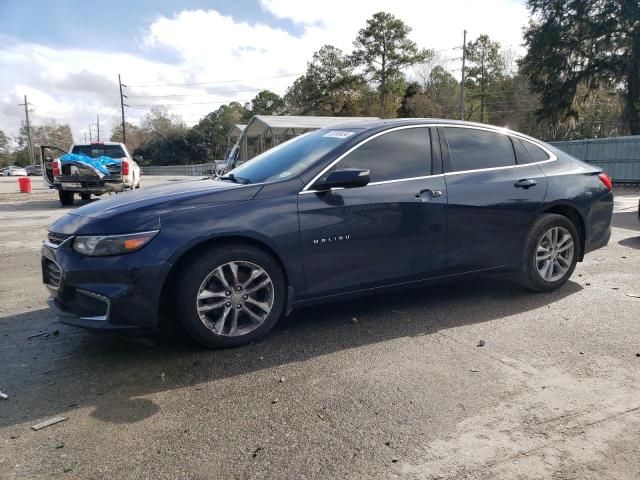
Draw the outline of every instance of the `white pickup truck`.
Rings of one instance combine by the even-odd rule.
[[[100,196],[105,193],[115,192],[116,193],[140,187],[140,168],[124,144],[113,142],[94,142],[90,143],[80,143],[72,145],[69,153],[57,147],[47,146],[41,146],[42,172],[45,184],[58,190],[60,202],[64,206],[73,205],[76,192],[84,200],[90,199],[92,195]],[[67,153],[82,155],[95,159],[102,157],[108,157],[121,161],[105,166],[109,174],[104,174],[88,163],[76,162],[61,162],[60,156]]]

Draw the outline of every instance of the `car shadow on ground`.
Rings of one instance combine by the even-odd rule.
[[[626,229],[640,231],[640,221],[637,209],[633,209],[632,211],[625,211],[617,212],[613,213],[611,225],[614,227]]]
[[[640,250],[640,236],[636,237],[630,237],[619,241],[618,244],[622,246],[635,249]]]
[[[339,351],[402,338],[433,335],[440,331],[464,325],[496,320],[543,307],[580,291],[582,287],[572,281],[556,292],[543,294],[526,291],[504,278],[483,278],[301,309],[283,320],[265,340],[240,348],[214,351],[205,349],[184,338],[164,339],[154,344],[146,340],[96,335],[55,323],[46,309],[0,319],[0,388],[11,397],[1,405],[0,427],[34,421],[58,414],[67,414],[77,407],[94,407],[93,416],[105,422],[132,423],[153,416],[159,410],[153,401],[142,397],[149,394],[183,388],[203,388],[203,384],[307,360]],[[35,333],[50,334],[29,339]]]

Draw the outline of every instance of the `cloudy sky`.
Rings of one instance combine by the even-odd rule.
[[[466,27],[469,39],[485,32],[506,47],[520,49],[523,26],[528,22],[528,14],[523,2],[514,0],[373,0],[361,1],[327,0],[312,2],[297,0],[112,0],[105,2],[70,0],[0,0],[0,129],[13,136],[24,118],[24,110],[18,105],[26,94],[31,105],[32,122],[37,125],[53,119],[60,123],[70,123],[76,140],[81,140],[100,114],[102,135],[119,122],[118,73],[122,76],[130,107],[126,109],[127,119],[135,123],[155,104],[163,104],[192,126],[202,116],[229,101],[249,101],[260,89],[270,89],[282,95],[290,83],[303,72],[312,53],[329,42],[349,52],[357,32],[374,12],[384,10],[392,13],[413,27],[411,37],[422,47],[436,49],[442,56],[450,58],[448,68],[458,69],[462,32]]]

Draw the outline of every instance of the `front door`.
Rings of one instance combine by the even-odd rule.
[[[433,175],[433,159],[430,129],[426,127],[403,127],[372,136],[350,152],[329,170],[347,168],[370,169],[372,182],[364,187],[320,192],[308,191],[300,193],[298,202],[303,259],[307,289],[306,295],[327,295],[426,278],[437,274],[445,265],[446,190],[443,175]]]

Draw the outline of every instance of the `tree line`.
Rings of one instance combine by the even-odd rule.
[[[524,33],[525,54],[518,59],[513,49],[505,48],[485,33],[465,44],[464,119],[504,126],[548,141],[640,134],[640,2],[624,0],[571,0],[564,2],[544,0],[527,0],[532,17]],[[200,163],[223,157],[229,142],[227,135],[234,124],[245,123],[255,114],[273,115],[378,116],[384,118],[420,117],[460,118],[461,83],[448,66],[449,59],[434,50],[420,47],[410,39],[411,27],[389,13],[379,12],[369,18],[354,40],[352,51],[347,53],[329,43],[315,52],[307,64],[306,71],[290,85],[282,97],[268,90],[261,91],[248,103],[231,102],[211,112],[189,129],[178,115],[155,106],[138,125],[126,124],[127,145],[154,165]],[[14,153],[17,163],[24,158],[24,127],[18,135],[18,148]],[[121,141],[122,133],[120,126],[113,131],[112,141]],[[3,135],[0,131],[0,162],[3,154]]]

